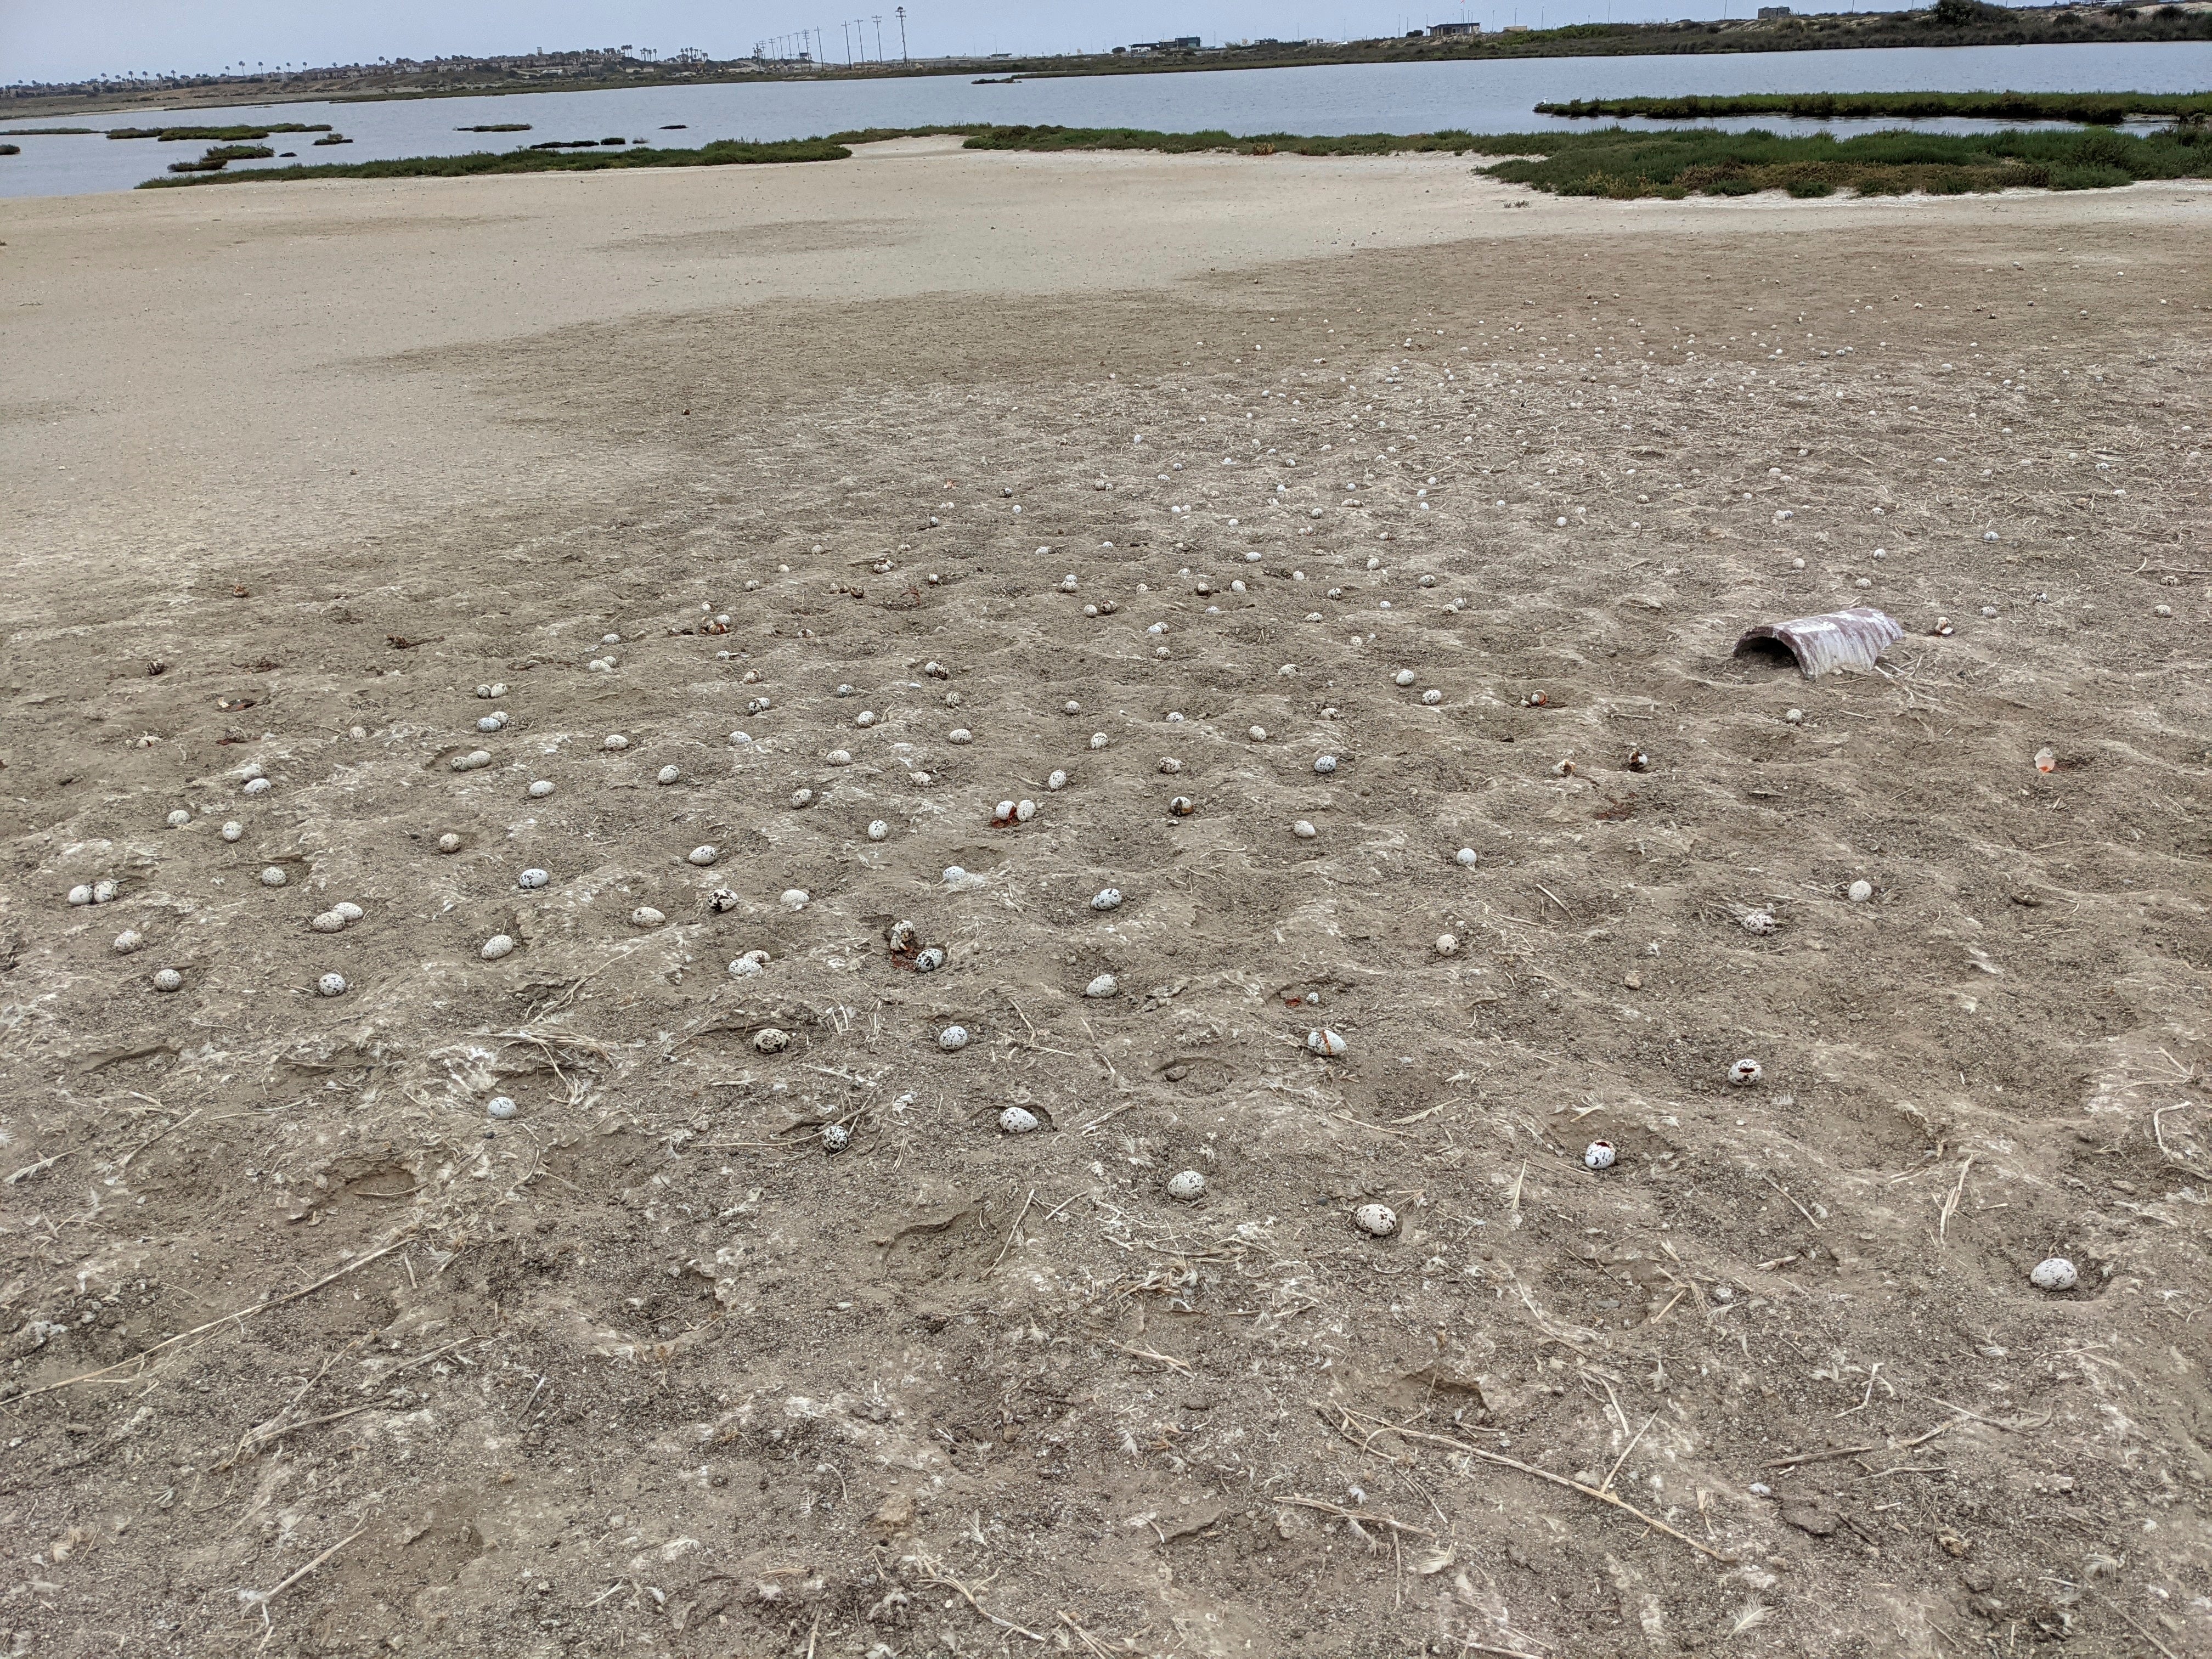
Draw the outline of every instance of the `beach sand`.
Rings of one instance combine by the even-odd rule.
[[[1556,201],[1490,184],[1467,161],[978,155],[915,140],[813,167],[216,188],[0,204],[0,523],[11,871],[0,887],[0,1277],[15,1650],[92,1653],[1545,1655],[2189,1652],[2212,1644],[2205,1266],[2212,872],[2206,246],[2212,189],[1877,202]],[[1863,603],[1904,625],[1879,672],[1821,678],[1729,654],[1745,626]],[[925,974],[886,946],[898,919],[946,958]],[[2050,1255],[2080,1269],[2063,1295],[2028,1283]]]

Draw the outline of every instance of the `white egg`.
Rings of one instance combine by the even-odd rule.
[[[70,889],[66,902],[74,906],[89,905],[94,902],[94,890],[90,884],[79,884]]]
[[[1170,1196],[1183,1202],[1193,1202],[1202,1197],[1206,1190],[1206,1178],[1200,1172],[1192,1170],[1184,1170],[1170,1177],[1164,1187]]]
[[[1248,728],[1248,738],[1254,742],[1266,742],[1267,735],[1267,728],[1255,725]]]
[[[605,737],[603,741],[603,749],[612,751],[626,750],[629,744],[629,739],[623,734],[614,733]]]
[[[143,935],[137,929],[125,929],[116,937],[113,942],[113,948],[118,955],[128,955],[142,948],[145,942]]]
[[[166,822],[170,828],[181,828],[188,826],[191,822],[191,816],[189,811],[184,809],[175,809],[167,815]]]
[[[1442,957],[1450,957],[1455,955],[1459,949],[1459,940],[1455,935],[1447,933],[1439,935],[1435,942],[1436,953]]]
[[[1013,815],[1016,822],[1026,823],[1033,819],[1037,810],[1036,803],[1027,799],[1016,802]]]
[[[705,867],[713,865],[719,856],[718,848],[711,845],[702,845],[695,848],[687,855],[688,862],[696,866]]]
[[[1400,687],[1409,687],[1415,683],[1417,677],[1413,670],[1405,669],[1398,672],[1394,677],[1394,683]]]
[[[1091,901],[1091,908],[1098,912],[1107,912],[1118,908],[1123,902],[1123,896],[1119,889],[1109,887],[1101,890]]]
[[[1109,998],[1117,994],[1119,988],[1118,978],[1111,973],[1102,973],[1087,984],[1083,994],[1090,998]]]
[[[1066,787],[1069,780],[1068,774],[1065,770],[1055,769],[1047,777],[1047,789],[1051,792],[1056,792]]]
[[[1439,705],[1443,700],[1443,694],[1440,690],[1431,689],[1423,691],[1422,701],[1425,705],[1432,707]]]
[[[1024,1134],[1034,1133],[1040,1126],[1040,1120],[1032,1113],[1020,1107],[1007,1107],[999,1115],[998,1124],[1002,1132],[1008,1134]]]
[[[173,968],[165,968],[155,972],[151,982],[155,990],[164,993],[173,993],[181,989],[184,982],[181,974]]]
[[[349,901],[342,901],[331,906],[331,911],[347,923],[362,921],[365,914],[362,907]]]
[[[259,876],[260,884],[267,887],[278,888],[286,884],[288,878],[287,872],[282,866],[271,866],[264,868]]]
[[[1003,823],[1013,821],[1015,807],[1014,801],[1008,799],[999,802],[994,811],[993,817],[994,823]]]
[[[956,745],[964,745],[973,742],[973,734],[968,728],[957,727],[947,733],[947,742]]]
[[[258,796],[269,793],[273,787],[270,780],[264,777],[255,777],[246,781],[243,787],[242,793],[249,796]]]
[[[1327,775],[1332,774],[1338,769],[1338,760],[1334,756],[1324,755],[1316,758],[1312,769],[1318,775]]]
[[[459,851],[463,844],[462,838],[457,834],[449,832],[440,836],[437,844],[438,850],[442,854],[449,854]]]
[[[646,929],[659,927],[665,920],[664,913],[651,906],[639,906],[632,912],[629,919],[633,926]]]
[[[238,821],[228,821],[222,825],[220,832],[222,839],[228,842],[235,842],[243,837],[244,829],[242,823]]]
[[[970,1041],[969,1034],[965,1028],[956,1024],[946,1026],[940,1032],[938,1039],[940,1048],[947,1052],[956,1052],[965,1048]]]
[[[1093,734],[1089,742],[1089,748],[1093,750],[1102,750],[1109,746],[1109,740],[1106,733],[1100,732]]]
[[[1595,1139],[1586,1147],[1583,1160],[1587,1167],[1594,1170],[1600,1170],[1611,1167],[1616,1161],[1616,1150],[1611,1142]]]
[[[318,915],[312,919],[310,925],[313,931],[325,933],[333,933],[342,931],[346,925],[345,919],[333,911],[327,911]]]
[[[1472,868],[1478,864],[1478,854],[1471,848],[1462,847],[1455,853],[1455,861],[1462,867]]]
[[[876,723],[878,716],[872,711],[863,710],[855,718],[855,726],[863,728],[872,727]]]
[[[454,757],[449,763],[451,769],[458,774],[488,768],[492,763],[492,757],[489,751],[478,750],[462,756]]]
[[[914,969],[918,972],[933,972],[944,966],[947,959],[945,951],[940,947],[933,945],[925,948],[916,954],[913,961]]]
[[[316,988],[319,994],[326,998],[334,998],[343,994],[348,988],[347,981],[341,975],[335,973],[324,974],[318,981]]]
[[[823,1126],[820,1133],[820,1141],[825,1152],[833,1154],[843,1151],[850,1143],[852,1137],[850,1129],[842,1125],[832,1123]]]
[[[1754,1059],[1747,1057],[1735,1060],[1727,1071],[1727,1079],[1733,1086],[1746,1087],[1756,1084],[1763,1075],[1763,1066]]]
[[[488,1115],[496,1120],[507,1120],[515,1116],[518,1110],[517,1104],[512,1097],[501,1095],[493,1097],[487,1101],[485,1108]]]
[[[1315,826],[1309,821],[1298,820],[1292,826],[1292,833],[1295,837],[1303,840],[1310,840],[1316,838],[1317,831]]]
[[[830,750],[825,757],[826,763],[835,767],[841,767],[851,764],[853,757],[849,751],[841,749]]]
[[[1332,1030],[1324,1028],[1310,1030],[1305,1044],[1310,1052],[1328,1058],[1342,1058],[1348,1053],[1348,1046],[1342,1036]]]
[[[501,959],[512,953],[515,948],[515,942],[511,936],[503,933],[492,936],[480,947],[480,955],[483,960],[490,961]]]
[[[537,890],[547,886],[550,881],[549,873],[544,870],[532,867],[521,871],[517,877],[517,887],[525,890]]]
[[[811,902],[811,896],[806,890],[793,888],[784,891],[780,896],[780,903],[785,908],[794,912],[802,911]]]
[[[752,1040],[752,1045],[757,1052],[765,1054],[778,1053],[787,1048],[791,1039],[787,1031],[772,1026],[764,1028],[756,1033]]]
[[[1872,884],[1864,879],[1858,879],[1851,883],[1848,891],[1848,897],[1851,902],[1865,902],[1871,899],[1874,890]]]
[[[677,783],[680,779],[682,775],[678,768],[672,764],[664,767],[656,774],[656,781],[659,785],[666,786]]]
[[[555,792],[556,785],[550,781],[540,780],[532,781],[528,787],[526,793],[531,799],[542,799],[549,797]]]
[[[1741,926],[1748,933],[1760,936],[1767,936],[1776,932],[1778,926],[1778,921],[1771,912],[1763,909],[1756,909],[1747,914],[1741,920]]]
[[[1395,1211],[1389,1206],[1379,1203],[1370,1203],[1358,1206],[1353,1214],[1354,1223],[1364,1231],[1376,1237],[1387,1237],[1397,1231],[1398,1218]]]
[[[477,729],[481,732],[491,733],[501,730],[507,722],[507,716],[499,712],[479,719],[477,722]]]
[[[2078,1282],[2078,1273],[2074,1264],[2065,1258],[2053,1257],[2041,1261],[2030,1273],[2031,1282],[2038,1288],[2048,1291],[2062,1291],[2074,1288]]]
[[[729,964],[729,970],[732,976],[742,978],[755,976],[763,971],[770,959],[767,951],[757,949],[744,953]]]

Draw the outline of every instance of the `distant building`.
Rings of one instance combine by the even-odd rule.
[[[1128,49],[1132,52],[1143,52],[1200,49],[1201,43],[1200,36],[1185,36],[1170,38],[1151,42],[1132,43]]]
[[[1792,8],[1788,5],[1759,6],[1757,12],[1758,18],[1762,21],[1784,18],[1793,15]]]
[[[1525,33],[1531,32],[1530,26],[1522,25],[1508,25],[1504,27],[1503,33]]]
[[[1428,33],[1434,37],[1468,36],[1480,34],[1482,27],[1478,22],[1449,22],[1431,25]]]

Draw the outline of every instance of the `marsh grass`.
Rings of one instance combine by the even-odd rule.
[[[2130,119],[2203,120],[2212,114],[2212,94],[2157,94],[2130,93],[1906,93],[1748,94],[1722,96],[1643,97],[1583,100],[1535,105],[1536,113],[1577,118],[1637,118],[1666,120],[1698,120],[1768,115],[1819,120],[1881,118],[1972,118],[2010,121],[2060,121],[2110,127]]]
[[[119,140],[154,138],[162,142],[228,142],[258,140],[276,133],[326,132],[331,131],[331,124],[273,123],[224,126],[179,126],[159,128],[121,128],[107,130],[106,137]]]
[[[480,152],[454,156],[409,158],[345,164],[325,164],[148,179],[138,189],[196,185],[326,179],[382,179],[411,177],[460,177],[561,171],[593,171],[616,168],[737,166],[843,160],[852,154],[846,146],[819,138],[757,143],[724,140],[694,149],[664,149],[635,146],[617,152],[566,153],[523,149],[502,153]]]

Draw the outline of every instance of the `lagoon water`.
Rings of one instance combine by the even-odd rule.
[[[769,82],[492,96],[243,106],[175,112],[177,123],[216,126],[256,121],[330,122],[355,143],[317,150],[310,135],[277,135],[270,147],[296,152],[296,163],[364,161],[512,148],[548,139],[624,138],[689,147],[717,138],[781,139],[851,129],[982,122],[1334,135],[1365,131],[1522,131],[1597,125],[1534,115],[1534,103],[1591,97],[1754,93],[2003,90],[2187,92],[2212,89],[2212,42],[1546,58],[1057,77],[981,86],[969,74],[869,81]],[[100,136],[11,137],[23,153],[0,160],[0,197],[124,191],[200,152],[200,144],[109,140]],[[6,122],[7,126],[156,125],[162,112],[138,108],[127,113]],[[1763,118],[1720,124],[1789,131],[1862,131],[1899,122],[1814,123]],[[457,129],[491,122],[529,122],[527,133],[472,134]],[[1998,124],[1943,120],[1916,125],[1952,132],[1985,130]],[[296,164],[281,158],[264,163],[232,163],[233,171]]]

